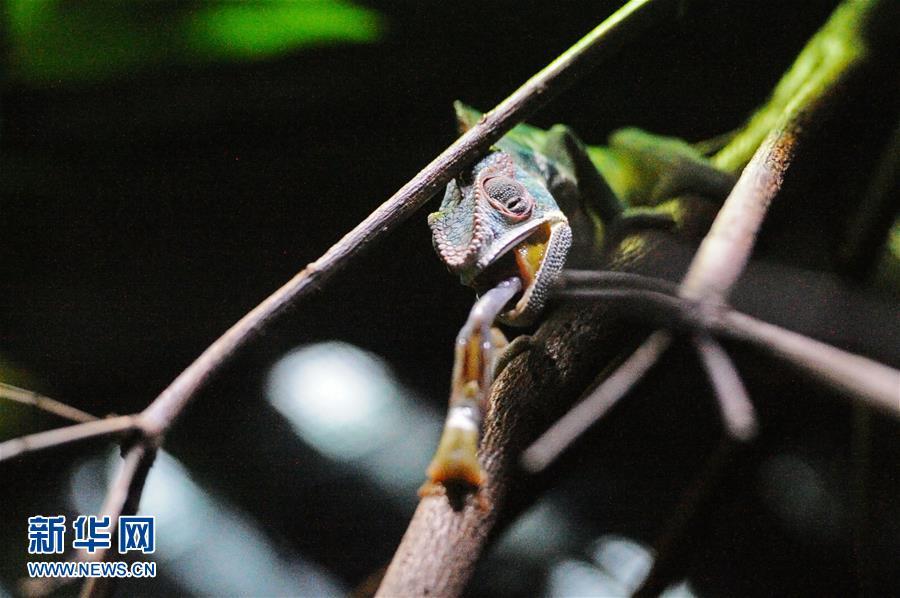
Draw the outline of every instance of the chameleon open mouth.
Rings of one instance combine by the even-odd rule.
[[[517,302],[525,291],[533,282],[546,253],[551,231],[549,223],[544,223],[535,229],[523,240],[509,247],[494,260],[492,264],[485,269],[473,279],[472,285],[478,293],[482,294],[508,278],[515,276],[521,278],[523,291],[514,297],[510,302]]]
[[[508,309],[501,314],[500,320],[507,324],[518,325],[527,325],[543,307],[550,284],[564,265],[560,256],[564,257],[571,242],[571,231],[566,222],[550,222],[546,221],[530,231],[525,238],[512,243],[493,260],[491,264],[476,276],[470,284],[480,295],[505,280],[513,276],[521,278],[523,291],[511,299]]]

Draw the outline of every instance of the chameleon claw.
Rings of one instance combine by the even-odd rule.
[[[492,504],[483,490],[487,477],[477,459],[477,431],[448,427],[444,431],[436,453],[427,471],[428,480],[418,489],[418,495],[422,498],[433,496],[446,496],[455,510],[461,510],[467,497],[471,496],[475,507],[486,512]]]
[[[426,480],[419,488],[417,492],[418,496],[421,498],[436,496],[442,496],[446,495],[446,489],[443,485],[433,482],[430,480]]]
[[[452,507],[457,511],[462,510],[468,497],[471,497],[472,505],[477,509],[481,511],[486,512],[490,510],[493,504],[482,487],[473,491],[472,488],[451,485],[447,486],[429,481],[427,481],[418,489],[418,494],[420,498],[434,497],[447,497]]]
[[[447,427],[444,431],[435,455],[426,471],[428,480],[420,491],[420,497],[427,486],[441,485],[445,487],[449,485],[458,485],[476,489],[481,487],[485,480],[485,475],[478,461],[477,456],[478,433],[476,429],[463,429],[455,427]]]

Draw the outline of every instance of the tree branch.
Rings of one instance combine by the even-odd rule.
[[[109,489],[100,513],[100,517],[109,517],[110,545],[116,545],[118,530],[117,521],[121,515],[131,515],[137,512],[146,479],[157,452],[157,445],[145,443],[136,443],[126,453],[115,481]],[[82,587],[81,598],[110,595],[115,583],[115,578],[89,578]],[[94,561],[105,561],[110,551],[100,548],[93,554],[89,554],[89,558]]]
[[[458,510],[443,496],[429,496],[421,500],[378,591],[378,596],[454,596],[462,593],[488,540],[502,522],[534,498],[535,489],[518,466],[518,457],[525,448],[568,409],[605,367],[622,359],[622,347],[635,346],[648,331],[621,317],[623,312],[608,302],[574,303],[562,303],[552,312],[534,335],[530,348],[510,361],[493,385],[479,455],[487,480],[479,491],[482,501],[470,496],[462,509]],[[650,252],[628,262],[628,268],[652,273],[672,266],[654,261],[658,254]],[[673,248],[678,243],[668,232],[648,231],[641,234],[650,246]],[[615,261],[623,254],[617,253],[610,260]]]

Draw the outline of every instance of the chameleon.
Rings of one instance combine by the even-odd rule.
[[[480,296],[457,340],[449,410],[437,451],[427,470],[428,480],[419,492],[424,495],[440,492],[441,487],[458,486],[478,489],[486,478],[477,458],[481,419],[493,379],[531,340],[524,334],[510,344],[492,321],[519,328],[530,326],[540,317],[567,261],[584,268],[596,263],[605,238],[630,226],[678,226],[679,211],[665,201],[686,193],[723,200],[734,183],[734,176],[714,168],[698,150],[680,139],[662,137],[629,127],[612,133],[608,147],[587,147],[570,128],[559,124],[546,131],[524,124],[516,127],[447,185],[439,210],[427,216],[435,249],[444,265]],[[456,102],[456,115],[462,132],[477,123],[482,113]]]

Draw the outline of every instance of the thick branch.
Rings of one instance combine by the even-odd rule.
[[[432,496],[422,499],[387,571],[378,596],[453,596],[461,594],[489,537],[495,532],[499,518],[506,518],[534,498],[534,488],[518,468],[518,455],[553,421],[557,420],[578,398],[601,370],[620,359],[622,347],[635,346],[647,332],[621,317],[621,311],[606,303],[595,302],[588,305],[564,304],[551,314],[535,335],[530,349],[512,360],[497,379],[492,390],[490,407],[484,421],[484,434],[479,457],[488,479],[480,491],[483,502],[470,497],[464,507],[457,511],[446,497]],[[659,246],[675,241],[666,233],[652,231],[645,234],[649,245]],[[629,264],[652,273],[657,265],[652,263],[650,253]]]

